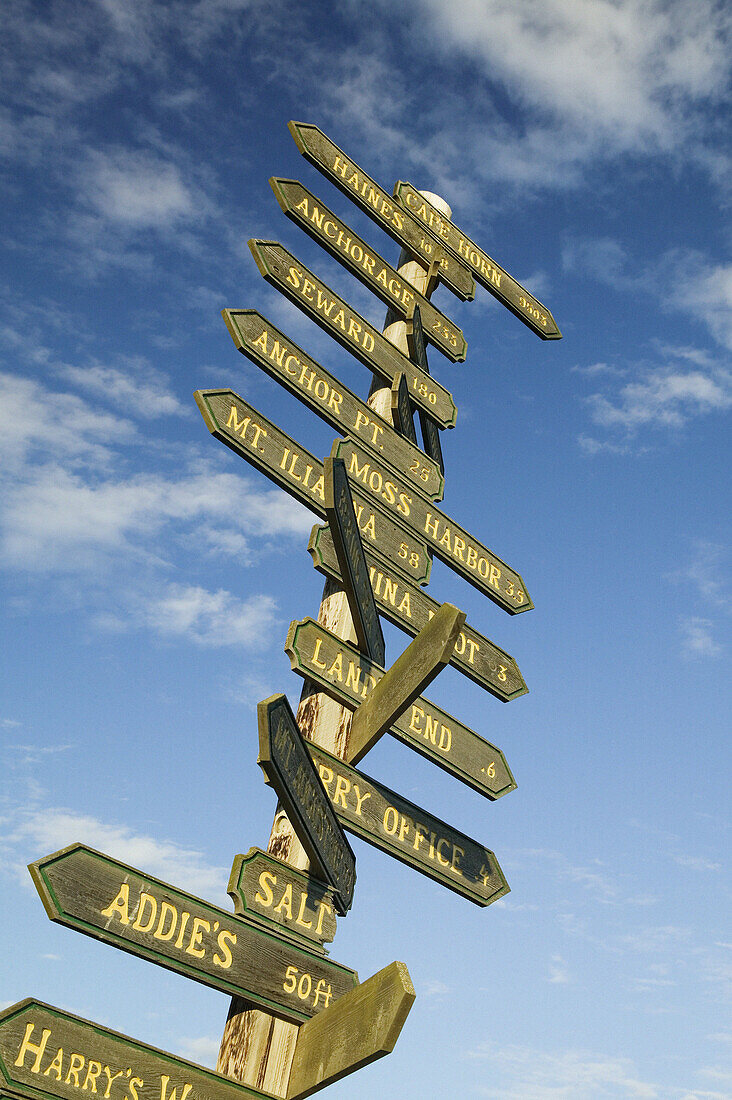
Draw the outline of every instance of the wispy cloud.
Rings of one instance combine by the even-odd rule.
[[[638,1100],[653,1100],[661,1095],[656,1085],[640,1079],[632,1060],[572,1049],[549,1052],[518,1045],[501,1048],[496,1043],[486,1042],[468,1052],[466,1056],[470,1059],[490,1061],[492,1084],[478,1086],[476,1091],[481,1095],[499,1100],[565,1100],[595,1100],[600,1097],[611,1097],[615,1100],[634,1098]]]
[[[276,603],[271,597],[259,594],[243,600],[224,590],[212,592],[198,586],[173,584],[161,593],[147,597],[138,603],[124,622],[125,626],[133,625],[136,621],[165,637],[183,638],[206,647],[242,646],[251,650],[260,649],[268,644],[280,624],[275,615]],[[103,626],[106,620],[100,619]]]
[[[717,657],[721,655],[724,647],[714,639],[712,631],[714,626],[711,620],[697,616],[682,618],[680,623],[682,636],[682,644],[683,652],[690,657],[703,658]]]

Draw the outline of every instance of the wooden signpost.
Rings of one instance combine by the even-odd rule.
[[[194,396],[208,428],[215,437],[322,518],[326,518],[323,463],[231,390],[197,390]],[[358,525],[365,539],[379,546],[386,558],[418,584],[426,583],[430,575],[431,561],[425,541],[395,520],[372,497],[356,488],[353,494]]]
[[[320,878],[331,888],[338,913],[345,914],[351,906],[356,877],[355,857],[330,806],[286,697],[279,693],[258,704],[259,746],[258,762],[281,801],[311,863],[317,870]]]
[[[291,121],[288,126],[298,148],[305,158],[351,199],[388,234],[408,251],[422,258],[426,266],[434,268],[434,279],[438,278],[464,301],[474,298],[475,290],[473,277],[462,262],[442,248],[438,238],[399,204],[357,165],[315,125]]]
[[[385,303],[407,319],[417,305],[420,309],[426,329],[426,337],[452,362],[463,362],[467,352],[467,345],[461,330],[423,295],[419,293],[349,227],[298,181],[271,177],[269,182],[284,213],[338,260]]]
[[[411,400],[431,414],[440,425],[446,428],[454,425],[457,411],[451,394],[404,355],[385,337],[281,245],[275,241],[250,240],[249,246],[260,272],[267,281],[282,293],[368,368],[382,377],[391,380],[400,372],[406,375]]]
[[[517,317],[544,340],[560,339],[562,335],[550,311],[493,260],[473,241],[468,237],[448,218],[442,214],[409,182],[397,181],[393,194],[404,208],[441,241],[450,254],[470,269],[476,280]]]
[[[309,743],[308,748],[317,765],[321,779],[340,821],[350,832],[478,905],[487,906],[509,892],[509,887],[494,854],[478,843],[370,777],[317,746]]]
[[[0,1011],[0,1096],[13,1100],[74,1100],[81,1091],[111,1100],[300,1100],[392,1051],[415,996],[405,964],[396,961],[360,985],[355,971],[330,959],[326,946],[352,904],[357,869],[343,828],[480,907],[490,905],[510,890],[493,852],[353,766],[388,732],[491,801],[517,786],[502,751],[420,693],[448,662],[503,703],[528,692],[514,658],[465,622],[465,613],[426,594],[433,554],[511,615],[534,607],[521,576],[437,507],[445,487],[440,431],[454,426],[457,412],[452,396],[429,372],[425,339],[455,363],[466,358],[462,330],[429,301],[440,281],[464,301],[475,296],[475,278],[544,340],[561,337],[552,315],[454,224],[444,200],[400,181],[390,196],[316,126],[290,121],[289,129],[304,157],[404,248],[395,268],[299,182],[274,176],[270,182],[284,213],[390,307],[381,333],[277,241],[250,240],[251,253],[263,277],[373,373],[372,393],[365,402],[254,309],[225,309],[222,314],[237,348],[343,436],[322,462],[230,389],[198,390],[195,399],[210,433],[331,526],[315,526],[307,549],[326,580],[319,616],[292,622],[285,645],[293,670],[305,680],[297,718],[282,693],[258,704],[259,764],[280,800],[267,852],[255,847],[235,857],[228,887],[236,911],[228,912],[79,843],[30,864],[33,880],[51,920],[232,996],[216,1073],[32,999]],[[415,639],[387,669],[381,614]],[[418,447],[413,410],[419,413],[423,447]]]
[[[514,658],[466,623],[460,633],[450,663],[503,702],[525,695],[528,691]],[[376,602],[384,616],[414,637],[437,611],[440,606],[435,600],[408,581],[383,558],[364,547]],[[316,526],[312,531],[308,548],[316,568],[325,575],[341,583],[340,572],[330,532],[327,527]]]
[[[516,788],[516,783],[502,751],[431,701],[420,696],[395,720],[389,733],[489,799],[496,799]],[[337,701],[353,711],[366,700],[385,672],[353,647],[310,617],[290,624],[285,646],[293,671],[315,683]]]
[[[324,462],[325,509],[357,638],[362,651],[372,660],[383,665],[385,661],[385,644],[354,509],[353,501],[344,462],[340,459],[326,458]]]
[[[390,465],[431,500],[441,500],[444,488],[444,478],[438,464],[424,454],[418,447],[414,430],[409,434],[401,428],[397,432],[392,424],[369,406],[255,310],[226,310],[221,312],[237,348],[339,432],[360,441],[363,447]],[[403,379],[407,398],[409,393],[405,375],[400,371],[396,377]]]
[[[31,875],[50,919],[220,991],[245,997],[278,1017],[298,1022],[307,1019],[358,984],[356,972],[280,935],[273,926],[268,932],[259,925],[229,913],[83,845],[75,843],[30,865]],[[326,813],[334,817],[326,800]],[[337,820],[334,827],[343,835]]]

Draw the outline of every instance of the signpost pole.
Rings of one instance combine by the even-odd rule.
[[[287,1095],[298,1030],[298,1026],[271,1016],[238,997],[233,996],[219,1051],[217,1071],[242,1082],[283,1097]],[[297,713],[298,724],[304,736],[342,760],[347,759],[352,712],[321,691],[312,681],[305,680]],[[344,641],[356,642],[356,635],[345,591],[334,581],[326,578],[317,621]],[[268,849],[271,854],[299,869],[309,869],[307,857],[283,809],[279,806],[272,827]],[[428,268],[405,249],[401,250],[397,273],[428,299],[437,285]],[[367,403],[390,422],[392,418],[392,388],[374,374]],[[408,358],[407,323],[389,308],[382,332]],[[448,204],[438,196],[424,191],[425,198],[449,219],[452,212]]]

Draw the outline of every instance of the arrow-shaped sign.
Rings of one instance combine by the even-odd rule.
[[[407,648],[374,687],[367,699],[359,705],[353,715],[349,737],[347,758],[349,763],[357,764],[384,733],[401,717],[411,704],[447,664],[452,656],[456,642],[466,618],[465,613],[448,603],[444,603],[427,625],[422,628]]]
[[[398,510],[399,522],[405,524],[418,537],[426,540],[429,550],[457,573],[509,614],[515,614],[531,609],[533,605],[521,576],[506,563],[432,503],[409,487],[398,484],[395,491],[385,489],[387,482],[394,485],[387,469],[365,452],[351,439],[335,441],[331,454],[345,460],[348,477],[353,489],[365,491],[370,499],[393,514]]]
[[[194,396],[206,424],[213,435],[321,518],[326,519],[323,463],[231,390],[197,390]],[[378,545],[386,557],[418,583],[426,583],[430,575],[431,561],[424,541],[402,526],[355,486],[354,499],[357,520],[363,539]]]
[[[370,370],[391,381],[400,371],[406,375],[411,399],[426,410],[445,428],[455,424],[457,411],[451,394],[404,355],[379,331],[335,293],[277,241],[250,240],[249,246],[262,276],[288,298]]]
[[[331,808],[306,747],[305,742],[285,695],[277,694],[258,704],[259,748],[258,763],[276,792],[299,839],[318,875],[333,891],[336,908],[344,915],[351,906],[356,877],[355,857]]]
[[[478,282],[539,336],[545,340],[560,339],[562,335],[550,311],[544,306],[456,226],[449,218],[437,211],[413,185],[407,182],[397,181],[394,192],[395,196],[405,209],[440,240],[449,253],[470,269]]]
[[[284,213],[340,262],[401,317],[408,318],[417,304],[422,313],[427,339],[453,362],[463,362],[466,356],[467,344],[461,330],[351,229],[298,181],[272,177],[269,182]]]
[[[481,906],[487,906],[509,892],[509,887],[494,854],[480,844],[378,782],[312,743],[307,745],[318,767],[320,776],[337,815],[346,829],[416,870]]]
[[[459,635],[450,663],[503,702],[516,698],[529,692],[516,662],[512,657],[466,623]],[[409,582],[385,560],[365,546],[365,550],[374,595],[382,615],[414,637],[437,611],[440,605],[426,593]],[[308,548],[315,566],[320,572],[341,582],[340,572],[329,528],[316,526],[311,533]]]
[[[359,440],[365,449],[384,460],[430,499],[439,501],[443,495],[444,478],[438,465],[417,447],[413,429],[409,441],[379,414],[255,310],[224,309],[222,314],[236,347],[252,361],[292,393],[338,432]],[[401,371],[397,377],[404,379],[408,396],[408,385]]]
[[[318,953],[304,950],[276,933],[223,910],[81,844],[74,844],[29,865],[30,873],[50,919],[216,989],[249,1000],[273,1015],[300,1023],[358,984],[356,972]]]
[[[516,789],[516,783],[503,753],[473,730],[421,695],[395,721],[389,733],[487,798],[494,800]],[[342,640],[310,617],[290,624],[285,646],[292,668],[298,675],[311,680],[341,705],[354,709],[367,699],[374,687],[385,674],[385,670],[371,662],[350,644]]]
[[[291,121],[288,126],[298,148],[304,157],[350,198],[390,236],[413,254],[421,257],[424,263],[433,268],[434,274],[462,300],[473,299],[475,292],[474,279],[465,265],[450,252],[443,249],[439,240],[424,223],[419,221],[373,180],[315,125]]]

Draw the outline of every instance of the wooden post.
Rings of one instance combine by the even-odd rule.
[[[217,1071],[242,1083],[284,1098],[287,1094],[290,1071],[295,1050],[298,1026],[270,1016],[235,996],[231,1003],[219,1051]],[[305,680],[296,717],[303,735],[341,759],[346,760],[352,712],[322,692],[311,681]],[[317,621],[344,640],[354,642],[356,637],[345,591],[328,578],[325,583]],[[270,853],[298,868],[308,870],[308,860],[283,810],[278,806],[267,849]],[[398,266],[399,274],[428,298],[433,290],[427,267],[402,248]],[[392,423],[391,386],[385,386],[382,378],[374,374],[368,400],[371,407]],[[383,329],[384,334],[404,355],[409,356],[406,322],[389,309]],[[451,218],[451,209],[443,199],[429,192],[419,192],[440,212]]]

